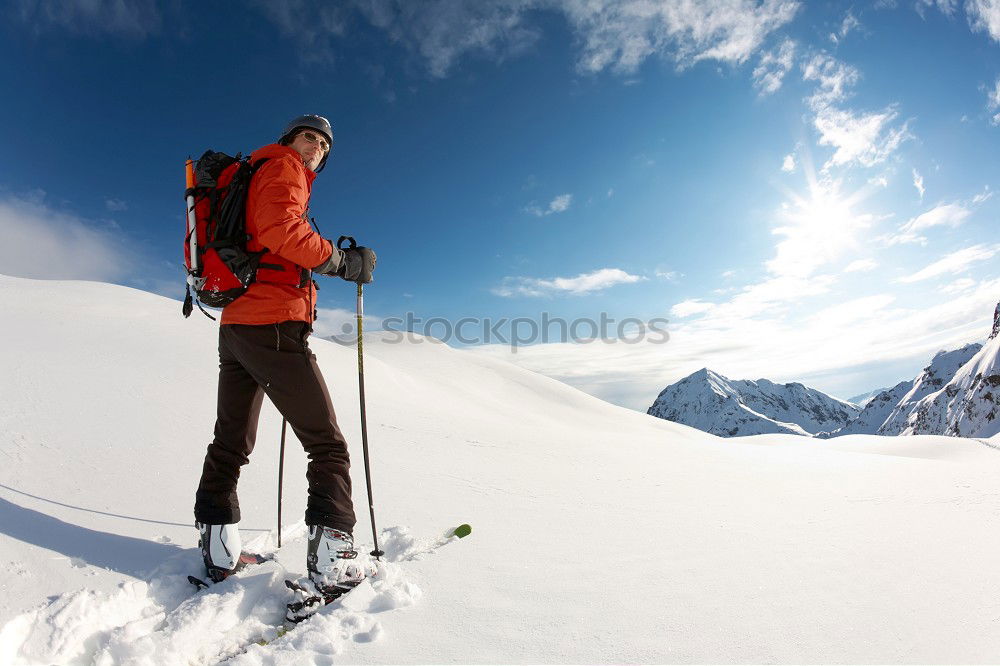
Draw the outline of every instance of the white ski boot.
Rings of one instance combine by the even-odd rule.
[[[249,564],[258,564],[266,560],[259,555],[242,552],[239,531],[236,524],[219,525],[205,524],[196,522],[196,526],[199,532],[199,544],[209,578],[216,584]]]
[[[354,549],[352,534],[331,528],[311,525],[309,531],[307,558],[307,568],[309,577],[319,591],[326,599],[327,603],[358,585],[365,579],[364,567],[357,560],[358,552]]]

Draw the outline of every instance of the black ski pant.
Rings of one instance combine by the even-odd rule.
[[[328,390],[316,361],[308,346],[309,326],[306,322],[288,321],[269,325],[221,325],[219,336],[220,367],[215,435],[207,450],[195,505],[195,517],[198,522],[213,524],[239,523],[241,517],[236,489],[241,466],[247,464],[255,444],[258,419],[264,396],[268,397],[286,419],[307,453],[308,502],[305,517],[307,524],[325,526],[352,533],[356,521],[352,503],[349,454],[346,441],[338,425]]]

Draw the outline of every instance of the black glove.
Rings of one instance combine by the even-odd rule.
[[[363,284],[370,283],[373,279],[372,275],[376,262],[376,254],[369,248],[361,246],[342,249],[343,259],[336,275],[347,281]]]

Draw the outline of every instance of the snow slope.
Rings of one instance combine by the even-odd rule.
[[[957,350],[939,351],[933,358],[930,364],[915,378],[909,391],[900,399],[887,419],[876,432],[885,435],[914,434],[907,431],[911,415],[922,400],[928,396],[939,392],[959,372],[962,367],[981,351],[983,346],[977,343],[970,343]],[[944,429],[940,429],[939,434],[945,434]]]
[[[731,380],[706,368],[696,372],[663,389],[647,412],[650,415],[691,426],[712,434],[727,437],[774,433],[810,435],[843,427],[861,411],[858,406],[832,397],[799,383],[777,384],[766,379],[750,380]]]
[[[233,664],[699,662],[995,662],[1000,651],[998,488],[1000,449],[964,438],[848,436],[825,441],[779,435],[726,439],[613,406],[552,380],[491,359],[423,341],[392,344],[388,336],[366,338],[366,384],[377,514],[387,555],[379,577],[267,646],[286,599],[282,578],[303,571],[304,458],[292,438],[285,467],[285,543],[271,562],[195,596],[183,576],[200,568],[190,508],[203,454],[212,431],[215,384],[215,324],[202,317],[182,320],[179,303],[132,289],[95,283],[35,281],[0,277],[0,300],[6,321],[0,352],[0,567],[0,663]],[[280,420],[272,410],[263,414],[256,451],[240,482],[244,540],[266,552],[274,550],[276,452]],[[355,349],[314,341],[355,460],[355,500],[363,517],[365,501],[358,420]],[[470,521],[475,532],[462,541],[440,539],[446,527]],[[363,549],[371,546],[364,517],[355,532]]]

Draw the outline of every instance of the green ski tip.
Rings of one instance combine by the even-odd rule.
[[[462,539],[472,533],[472,527],[468,524],[463,524],[453,529],[452,535]]]

